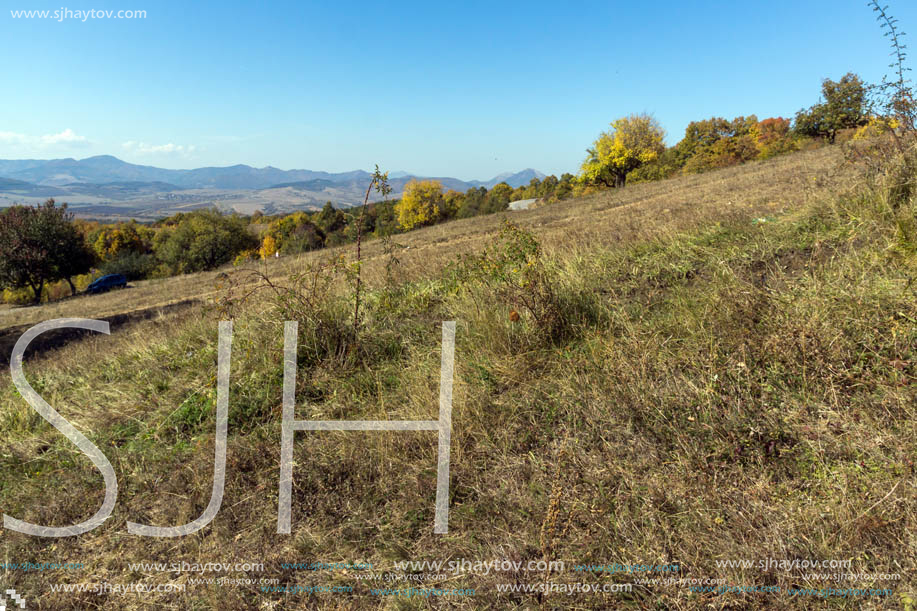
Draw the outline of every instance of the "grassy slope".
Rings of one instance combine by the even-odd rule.
[[[641,240],[673,230],[685,230],[711,221],[768,214],[826,196],[847,179],[846,172],[835,167],[840,156],[838,149],[827,148],[702,175],[687,176],[656,183],[635,184],[619,193],[607,192],[577,200],[510,214],[515,223],[536,230],[546,247],[559,246],[564,250],[616,244],[623,240]],[[132,289],[93,296],[83,296],[37,307],[19,307],[0,310],[0,330],[59,317],[103,317],[194,299],[205,301],[217,294],[217,276],[226,269],[165,279],[135,282]],[[407,248],[398,253],[404,275],[411,278],[431,275],[459,252],[478,252],[499,228],[503,215],[492,215],[456,221],[396,236],[396,241]],[[286,275],[301,267],[302,262],[353,251],[353,245],[292,257],[266,261],[262,268],[273,276]],[[369,275],[379,274],[385,261],[381,241],[375,240],[363,244]],[[628,208],[626,215],[618,208]]]
[[[298,417],[313,419],[435,419],[439,358],[439,320],[458,320],[449,535],[432,535],[435,441],[431,433],[301,433],[296,436],[293,534],[276,535],[282,319],[266,301],[250,301],[235,319],[226,494],[212,525],[187,538],[159,540],[127,535],[126,520],[172,526],[197,518],[209,499],[212,475],[217,312],[204,306],[122,328],[112,336],[76,342],[25,366],[35,389],[107,453],[119,477],[119,503],[106,525],[76,539],[38,539],[1,531],[4,556],[10,561],[85,562],[82,573],[8,574],[3,581],[47,608],[272,608],[376,608],[552,606],[714,608],[887,608],[915,589],[915,449],[917,302],[914,298],[914,254],[888,248],[901,240],[895,222],[914,215],[913,201],[892,212],[882,189],[865,187],[857,168],[841,164],[834,148],[718,172],[646,185],[511,215],[543,243],[543,270],[567,323],[563,340],[547,341],[527,315],[513,324],[504,290],[461,281],[439,270],[458,252],[478,252],[495,238],[499,217],[468,219],[401,236],[394,284],[382,287],[383,245],[369,243],[368,335],[358,356],[342,364],[332,358],[302,360],[297,391]],[[631,595],[496,595],[495,583],[634,581],[629,576],[590,577],[574,573],[449,578],[448,586],[477,588],[474,599],[375,599],[352,574],[282,570],[282,562],[367,561],[387,571],[395,559],[560,559],[571,563],[680,563],[685,577],[724,577],[730,585],[851,587],[802,579],[801,572],[716,568],[716,559],[852,559],[855,572],[900,573],[893,597],[818,601],[768,594],[698,595],[682,587],[635,587]],[[0,505],[7,514],[42,524],[71,524],[93,514],[104,496],[99,475],[88,461],[23,403],[6,381],[0,391],[0,432],[8,441],[1,456]],[[290,585],[352,585],[356,594],[268,595],[249,587],[189,586],[188,594],[62,596],[48,592],[52,582],[187,582],[188,575],[130,573],[127,562],[265,561],[267,575]],[[124,311],[149,302],[188,299],[215,290],[209,274],[139,287],[120,294],[13,312],[16,325],[52,317]],[[322,254],[271,263],[265,271],[281,277]],[[343,317],[346,305],[329,302],[329,311]]]

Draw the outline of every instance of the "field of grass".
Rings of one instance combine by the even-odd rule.
[[[359,335],[350,334],[353,308],[346,271],[321,262],[352,254],[352,247],[267,262],[257,270],[282,287],[300,287],[308,305],[268,289],[241,297],[260,282],[248,269],[233,269],[136,285],[133,289],[0,313],[6,335],[50,317],[122,317],[110,336],[71,338],[25,361],[27,378],[38,393],[106,453],[118,476],[118,505],[103,526],[78,537],[47,539],[0,531],[3,562],[83,562],[84,569],[37,572],[6,570],[3,581],[40,609],[420,609],[424,608],[725,609],[913,609],[917,598],[917,283],[917,223],[913,168],[893,159],[876,175],[831,147],[721,171],[646,184],[524,211],[452,222],[364,245],[367,289]],[[100,507],[105,489],[91,462],[25,404],[7,377],[0,386],[0,509],[11,516],[46,526],[84,521]],[[433,534],[437,439],[429,432],[300,432],[295,436],[292,535],[276,534],[284,323],[294,313],[300,322],[296,418],[315,420],[429,420],[437,418],[441,320],[457,321],[448,535]],[[194,521],[209,503],[213,473],[218,319],[231,314],[234,325],[225,495],[213,523],[186,537],[157,539],[128,535],[126,521],[168,526]],[[394,561],[458,560],[563,561],[567,570],[448,575],[443,582],[370,583],[357,577],[392,571]],[[687,585],[645,584],[637,580],[674,575],[575,572],[573,564],[679,565],[678,578],[723,580],[727,586],[781,588],[781,592],[693,592]],[[722,561],[851,561],[844,573],[898,575],[890,580],[841,582],[806,568],[760,570]],[[264,562],[264,572],[203,574],[131,570],[134,563]],[[51,583],[184,584],[186,591],[127,594],[53,593]],[[500,586],[545,583],[634,584],[629,593],[500,593]],[[281,593],[261,591],[259,585],[199,584],[192,578],[279,578],[279,585],[353,588],[352,592]],[[377,596],[370,587],[415,587],[474,588],[474,596]],[[789,595],[792,588],[882,588],[889,594],[864,596]],[[296,570],[283,563],[371,562],[373,570]]]

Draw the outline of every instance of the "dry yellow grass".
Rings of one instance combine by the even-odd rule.
[[[403,246],[397,253],[405,277],[417,278],[433,276],[460,254],[476,252],[495,237],[505,217],[536,233],[546,248],[574,249],[617,244],[690,229],[704,223],[758,216],[793,209],[851,185],[856,179],[839,166],[842,157],[839,148],[830,147],[711,173],[680,177],[662,182],[635,184],[620,192],[608,191],[579,199],[560,202],[538,208],[459,220],[395,236],[394,241]],[[0,309],[0,330],[65,317],[104,318],[192,300],[206,301],[218,294],[219,275],[234,268],[228,266],[217,270],[164,279],[133,282],[130,289],[91,296],[82,296],[42,305]],[[352,256],[353,246],[344,246],[265,262],[255,266],[273,277],[282,277],[301,269],[307,263],[341,254]],[[364,248],[365,270],[370,279],[379,279],[386,259],[380,240],[368,240]]]
[[[7,329],[58,316],[117,316],[164,303],[193,302],[147,320],[127,321],[109,337],[86,337],[26,362],[35,389],[109,455],[120,482],[118,507],[105,525],[81,537],[46,540],[0,531],[4,562],[86,562],[80,572],[6,573],[5,580],[41,608],[158,609],[523,609],[546,608],[705,609],[906,608],[915,586],[917,519],[917,302],[911,282],[916,264],[895,226],[915,210],[914,201],[894,204],[841,158],[839,148],[829,148],[724,171],[629,188],[522,212],[458,221],[397,236],[397,283],[382,282],[387,258],[380,241],[367,242],[366,332],[345,359],[301,329],[296,416],[303,419],[435,419],[439,361],[439,321],[458,322],[449,535],[432,534],[436,445],[431,433],[301,433],[295,437],[292,535],[276,535],[280,435],[281,319],[268,293],[237,306],[233,351],[226,491],[217,519],[197,534],[170,540],[128,536],[126,520],[171,526],[196,518],[209,501],[213,463],[217,312],[205,303],[215,292],[218,272],[139,285],[127,291],[8,313]],[[103,496],[97,470],[25,404],[7,383],[0,385],[0,433],[7,442],[0,458],[0,504],[6,514],[44,524],[69,524],[92,514]],[[642,575],[575,572],[573,564],[679,564],[679,578],[723,578],[729,586],[858,587],[793,571],[717,566],[717,560],[851,560],[854,572],[898,573],[890,596],[827,598],[737,592],[722,595],[636,582]],[[498,245],[504,215],[531,231],[545,249],[535,264],[553,289],[545,306],[563,314],[565,334],[549,338],[534,325],[530,312],[507,301],[508,287],[442,270],[458,256]],[[358,580],[366,571],[298,571],[284,563],[371,561],[374,572],[390,572],[396,560],[564,560],[568,570],[448,576],[438,587],[475,588],[475,597],[385,597],[371,594],[371,587],[432,586],[431,582],[376,583]],[[279,578],[281,586],[352,586],[353,593],[276,594],[254,585],[191,584],[189,574],[129,569],[129,562],[264,562],[266,571],[243,576]],[[104,596],[52,593],[49,583],[188,583],[188,592]],[[497,592],[501,584],[546,582],[634,583],[632,592],[575,595]],[[280,279],[345,249],[265,262],[264,272]],[[319,303],[331,319],[348,324],[351,304],[330,300]]]

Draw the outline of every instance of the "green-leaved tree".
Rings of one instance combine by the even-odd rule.
[[[856,127],[864,124],[867,118],[867,109],[866,88],[863,82],[856,74],[848,73],[836,82],[826,78],[822,85],[822,101],[797,113],[794,124],[795,133],[805,136],[827,138],[829,142],[833,143],[839,130]]]
[[[215,210],[206,210],[184,215],[177,225],[163,228],[156,236],[154,246],[156,257],[174,273],[190,273],[214,268],[230,261],[241,252],[259,247],[258,241],[241,218],[233,216],[226,216]]]
[[[32,290],[35,303],[40,303],[45,284],[61,279],[66,279],[75,294],[72,276],[88,272],[95,258],[72,221],[73,215],[67,212],[66,203],[58,207],[52,198],[37,206],[13,206],[0,213],[0,284],[14,288],[28,287]]]

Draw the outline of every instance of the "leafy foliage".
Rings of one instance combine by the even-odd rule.
[[[759,122],[752,131],[759,154],[758,159],[765,159],[791,152],[797,148],[791,137],[791,120],[780,117],[765,119]]]
[[[187,273],[211,269],[231,261],[240,252],[257,246],[257,239],[249,232],[245,223],[237,217],[226,217],[215,211],[203,211],[189,214],[176,226],[160,232],[156,235],[156,250],[158,258],[175,273]]]
[[[547,342],[553,342],[564,336],[569,331],[567,316],[555,289],[557,282],[553,274],[547,269],[540,244],[535,235],[504,219],[503,226],[495,243],[483,251],[480,255],[463,257],[452,269],[453,275],[461,284],[481,286],[496,297],[496,301],[509,305],[508,317],[514,322],[520,320],[519,311],[524,312],[528,317],[535,336]]]
[[[87,248],[83,239],[72,222],[72,214],[67,212],[66,204],[57,206],[52,198],[43,204],[36,206],[13,206],[0,213],[0,281],[6,287],[31,289],[36,303],[40,303],[45,283],[60,279],[67,279],[74,293],[75,288],[70,280],[72,276],[88,271],[94,259],[92,252]]]
[[[441,181],[429,180],[420,181],[412,179],[405,187],[401,200],[396,206],[398,221],[402,228],[409,230],[434,223],[442,216],[445,205]]]
[[[279,249],[278,248],[276,240],[273,235],[267,234],[264,238],[258,253],[261,259],[267,259],[276,255]]]
[[[89,233],[87,240],[101,262],[116,259],[128,253],[136,253],[143,254],[152,252],[152,240],[155,232],[152,228],[132,222],[97,227]]]
[[[260,253],[262,259],[270,257],[279,252],[285,255],[310,251],[322,247],[325,241],[325,234],[306,212],[297,212],[292,214],[282,217],[271,222],[264,236]],[[330,226],[335,226],[338,222],[336,211],[330,213],[326,213],[323,219]]]
[[[797,134],[805,136],[826,138],[831,144],[835,141],[838,131],[863,125],[867,121],[866,102],[866,88],[862,80],[854,73],[848,73],[836,82],[826,78],[822,84],[822,94],[823,100],[807,109],[799,111],[796,116],[794,129]]]
[[[588,156],[581,169],[584,181],[623,188],[628,174],[642,165],[656,160],[665,149],[664,142],[665,132],[654,118],[645,114],[619,118],[611,124],[611,130],[602,133],[588,151]]]
[[[328,201],[317,215],[314,216],[313,220],[315,224],[325,236],[330,236],[344,228],[346,224],[346,219],[344,213],[332,205],[332,202]]]

